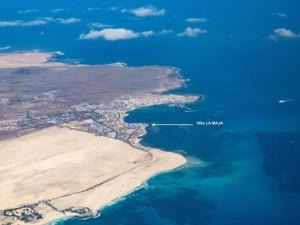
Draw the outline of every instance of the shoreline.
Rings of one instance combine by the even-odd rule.
[[[45,223],[39,225],[55,225],[63,223],[65,221],[75,219],[83,220],[92,218],[96,218],[101,217],[101,210],[105,210],[104,209],[112,206],[119,203],[120,202],[126,200],[127,197],[135,192],[139,190],[147,187],[147,182],[156,177],[163,174],[168,173],[174,172],[181,169],[185,168],[189,162],[187,158],[184,157],[186,161],[185,163],[176,168],[165,171],[160,172],[151,176],[147,179],[139,186],[129,191],[125,194],[121,196],[120,196],[108,203],[97,209],[97,210],[99,213],[99,215],[82,218],[75,216],[71,216],[61,217]]]
[[[169,152],[180,155],[184,158],[184,163],[174,168],[168,170],[157,172],[157,173],[150,176],[146,179],[138,186],[130,190],[124,194],[119,196],[102,206],[97,209],[99,215],[82,218],[74,216],[63,217],[55,219],[46,223],[43,224],[47,225],[52,225],[61,224],[64,222],[63,221],[75,219],[84,219],[101,217],[101,210],[103,210],[121,201],[126,200],[127,197],[137,191],[146,187],[148,181],[160,175],[167,173],[171,173],[189,166],[189,162],[193,163],[187,158],[180,153],[162,149],[156,149],[162,152]],[[131,110],[127,111],[124,115],[125,119],[130,113],[136,109],[145,108],[149,106],[144,106],[146,107],[136,107]],[[140,137],[139,143],[146,134],[147,136],[147,132],[145,129],[145,131]],[[191,102],[191,104],[196,102],[197,101],[202,101],[202,96],[199,96],[199,99],[195,100],[196,101]],[[141,144],[141,147],[146,148],[151,148],[153,147],[147,146],[145,146]],[[200,161],[196,163],[202,163],[204,162]],[[137,148],[137,149],[142,150],[142,149]],[[164,104],[162,105],[166,105],[168,104]]]
[[[143,146],[140,142],[142,137],[147,134],[146,128],[149,124],[135,123],[127,123],[123,120],[132,111],[139,108],[157,105],[179,104],[178,105],[197,102],[203,96],[182,95],[166,94],[164,92],[182,87],[186,81],[180,73],[180,69],[172,67],[160,66],[159,69],[165,69],[161,78],[167,83],[153,87],[152,91],[146,90],[139,94],[121,96],[110,101],[96,103],[83,102],[79,104],[70,106],[70,113],[74,114],[74,119],[65,123],[64,120],[49,126],[53,128],[30,129],[28,133],[24,132],[20,137],[6,139],[1,143],[17,140],[26,139],[28,136],[33,137],[38,133],[46,132],[45,135],[37,135],[43,137],[49,133],[57,138],[51,131],[57,129],[66,132],[66,137],[70,133],[79,139],[85,137],[92,141],[101,139],[106,143],[110,143],[114,145],[118,143],[128,149],[132,148],[134,151],[126,155],[126,151],[111,155],[109,157],[114,157],[123,156],[122,160],[114,164],[122,167],[119,173],[108,175],[117,167],[107,167],[104,178],[100,179],[91,179],[89,185],[85,187],[80,182],[69,190],[55,190],[54,195],[51,192],[51,188],[47,186],[47,191],[50,191],[46,196],[53,196],[39,198],[30,205],[26,205],[27,200],[16,204],[19,208],[11,208],[11,210],[25,210],[25,208],[32,207],[32,210],[43,215],[42,219],[38,219],[34,220],[34,224],[38,225],[43,224],[50,224],[75,217],[93,217],[100,211],[114,202],[143,187],[146,182],[156,176],[182,168],[187,163],[187,159],[179,153]],[[4,68],[1,64],[1,56],[8,57],[8,68],[14,68],[38,66],[53,68],[58,68],[74,66],[65,63],[48,61],[54,53],[29,53],[22,55],[18,55],[17,59],[25,57],[24,61],[15,60],[14,54],[0,54],[0,68]],[[140,155],[137,159],[128,164],[126,157],[136,157]],[[27,224],[20,220],[13,220],[13,224]],[[142,69],[151,68],[155,68],[158,66],[141,66]],[[59,163],[69,157],[65,157],[54,162]],[[78,120],[77,115],[81,118],[88,117],[83,120]],[[90,149],[96,155],[100,153]],[[87,176],[79,179],[87,180]],[[93,181],[98,181],[98,184],[93,184]],[[112,187],[122,187],[120,190]],[[80,64],[75,66],[89,66]],[[86,164],[82,163],[78,166],[83,166]],[[61,184],[67,186],[67,182]],[[87,153],[81,152],[83,156]],[[77,137],[78,132],[82,133]],[[108,191],[113,189],[114,192]]]
[[[174,172],[181,169],[185,168],[188,164],[189,163],[188,159],[184,157],[186,161],[185,162],[185,163],[177,167],[166,171],[158,172],[158,173],[151,176],[144,181],[143,182],[141,185],[129,191],[123,195],[116,198],[110,202],[104,205],[97,209],[97,210],[99,213],[99,215],[82,218],[75,216],[69,216],[57,218],[52,221],[40,224],[41,225],[54,225],[63,223],[63,221],[75,219],[86,220],[84,219],[95,218],[101,217],[101,210],[105,210],[104,209],[112,206],[113,205],[117,204],[122,201],[126,200],[127,197],[137,191],[146,187],[147,187],[147,182],[156,177],[163,174],[168,173]]]
[[[182,155],[175,153],[167,152],[152,148],[148,150],[153,156],[150,160],[143,150],[136,149],[132,152],[133,148],[122,142],[117,140],[113,140],[105,137],[97,137],[87,133],[76,131],[66,128],[49,128],[26,135],[15,140],[9,140],[3,143],[5,147],[12,145],[25,145],[24,149],[18,151],[23,151],[27,154],[26,146],[32,142],[34,137],[39,144],[42,140],[47,141],[48,136],[57,142],[58,135],[65,136],[60,138],[60,142],[64,140],[66,136],[81,138],[89,140],[99,141],[116,145],[120,144],[128,149],[127,151],[121,150],[124,158],[128,158],[129,148],[131,153],[137,154],[139,159],[143,155],[136,167],[129,164],[129,167],[123,163],[125,167],[120,172],[120,174],[113,175],[114,177],[95,185],[94,187],[83,190],[79,188],[77,192],[48,199],[49,200],[43,200],[38,196],[35,197],[36,200],[31,205],[23,204],[19,204],[29,197],[23,196],[21,200],[17,198],[17,203],[10,203],[11,205],[15,204],[20,206],[12,210],[24,209],[29,207],[44,216],[42,220],[36,220],[34,224],[47,224],[68,217],[81,217],[71,210],[74,206],[89,210],[81,216],[85,217],[94,217],[99,211],[113,202],[135,191],[140,188],[150,179],[160,174],[171,171],[180,167],[186,163],[186,159]],[[47,192],[51,195],[51,186],[47,186],[47,182],[52,182],[51,179],[44,184],[48,188]],[[100,154],[94,146],[89,151]],[[32,166],[22,167],[22,170],[28,171]],[[81,152],[83,158],[87,157],[89,153]],[[43,186],[43,179],[36,182]],[[96,168],[89,166],[88,172]],[[90,186],[95,181],[93,177],[89,182],[91,182]],[[32,154],[36,154],[36,150],[31,149]],[[4,198],[1,204],[7,205]],[[15,224],[27,224],[20,221]],[[107,167],[106,171],[110,171],[111,167]],[[64,152],[66,145],[61,148]],[[54,167],[61,168],[60,164]],[[123,172],[125,168],[130,170]],[[38,150],[43,147],[38,146]],[[110,192],[112,188],[115,192]],[[56,154],[61,155],[60,151]],[[54,212],[52,209],[58,209]],[[102,160],[102,168],[104,162]],[[118,161],[119,165],[122,162]],[[51,152],[48,154],[55,154]],[[94,157],[98,157],[96,154]],[[59,161],[57,158],[55,161]],[[77,182],[73,180],[71,182]],[[85,162],[90,164],[90,162]],[[86,167],[85,165],[80,165]],[[87,179],[87,177],[82,178]]]
[[[80,216],[69,210],[69,208],[73,206],[88,207],[90,213],[84,213],[83,217],[94,217],[99,211],[113,202],[135,191],[140,188],[150,179],[162,173],[168,172],[178,168],[185,164],[186,160],[183,156],[176,153],[166,152],[156,149],[151,149],[147,150],[154,156],[149,160],[143,151],[139,149],[135,149],[136,153],[144,155],[140,163],[126,171],[116,175],[111,180],[111,178],[91,188],[73,193],[44,200],[35,201],[30,206],[26,204],[22,204],[17,207],[22,208],[31,207],[36,211],[43,215],[43,219],[35,221],[35,224],[48,224],[54,221],[68,217],[68,218]],[[88,139],[95,139],[95,141],[103,140],[115,144],[122,143],[121,141],[109,139],[105,137],[96,137],[87,133],[76,131],[66,128],[47,128],[41,131],[37,131],[18,139],[20,144],[27,146],[29,139],[38,138],[37,142],[41,142],[48,134],[55,135],[55,141],[57,135],[61,135],[66,136],[70,134],[75,137],[80,138],[85,135]],[[14,140],[9,140],[3,144],[6,146],[11,144],[19,146]],[[58,211],[49,210],[49,206],[58,210]],[[127,145],[129,148],[134,149],[124,142],[123,146]],[[27,224],[21,221],[20,220],[17,224]],[[28,167],[21,168],[27,171]],[[64,134],[60,134],[59,131],[63,131]],[[122,149],[123,154],[129,154],[129,152],[124,153]],[[112,187],[114,190],[113,194],[111,191]],[[51,187],[46,187],[51,191]],[[93,184],[94,179],[90,180]],[[40,135],[42,131],[44,135]],[[18,200],[17,201],[22,202],[22,200]]]

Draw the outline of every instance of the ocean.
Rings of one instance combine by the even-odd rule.
[[[160,0],[146,1],[69,1],[53,1],[47,4],[32,0],[21,2],[12,0],[0,6],[0,20],[26,20],[41,16],[76,17],[82,19],[80,23],[65,26],[60,24],[49,24],[45,26],[27,27],[0,27],[0,46],[12,46],[9,51],[26,50],[62,51],[66,55],[56,57],[60,60],[93,64],[124,62],[131,66],[156,65],[179,67],[184,79],[189,79],[186,86],[169,93],[205,95],[205,100],[190,104],[186,108],[173,106],[155,106],[133,110],[126,119],[127,122],[158,123],[193,123],[193,127],[171,127],[149,126],[142,141],[144,145],[182,153],[189,159],[189,163],[181,169],[159,175],[147,181],[144,186],[101,210],[101,217],[83,220],[73,219],[64,220],[56,223],[67,225],[242,225],[300,225],[300,86],[300,37],[280,38],[276,41],[268,39],[274,30],[283,27],[300,33],[300,2],[295,0],[279,1],[266,0],[258,1],[243,1],[231,0],[227,1],[207,0],[165,1]],[[98,22],[139,31],[171,29],[173,33],[129,40],[110,42],[102,39],[92,40],[78,40],[79,34],[88,32],[87,23]],[[117,10],[150,5],[166,9],[166,15],[159,17],[138,18]],[[175,35],[189,26],[204,29],[208,32],[195,37],[180,37]],[[199,24],[186,24],[185,19],[190,17],[207,18],[207,22]],[[224,126],[200,126],[195,124],[200,121],[222,121]],[[21,10],[27,8],[39,8],[38,14],[16,14],[16,7]],[[58,14],[52,14],[48,11],[54,8],[65,8]],[[99,10],[87,11],[88,7],[99,7]],[[117,7],[116,11],[110,7]]]

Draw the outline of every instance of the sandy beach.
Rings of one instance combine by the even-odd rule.
[[[124,142],[104,137],[95,136],[89,133],[73,130],[66,128],[52,127],[31,133],[24,136],[2,141],[0,145],[0,157],[2,161],[0,168],[0,210],[37,204],[33,208],[43,215],[43,219],[39,220],[34,224],[43,224],[56,219],[73,215],[66,211],[71,208],[81,208],[86,207],[94,211],[100,208],[140,186],[149,178],[156,174],[177,168],[186,162],[185,158],[179,154],[153,149],[143,151],[132,147]],[[19,220],[16,224],[23,224]]]

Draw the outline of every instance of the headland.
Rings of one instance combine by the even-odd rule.
[[[0,157],[2,161],[0,168],[0,195],[4,196],[0,201],[0,224],[43,224],[59,218],[73,216],[84,217],[97,215],[98,209],[123,196],[140,186],[148,179],[156,174],[168,171],[182,166],[186,161],[182,155],[146,147],[140,144],[140,139],[146,132],[147,124],[133,123],[128,125],[124,120],[128,112],[140,107],[162,104],[185,104],[197,101],[199,96],[163,94],[164,91],[180,87],[185,83],[176,69],[167,67],[152,66],[146,67],[132,67],[116,65],[72,65],[48,60],[54,55],[50,53],[14,53],[0,56],[0,83],[2,90],[0,94]]]

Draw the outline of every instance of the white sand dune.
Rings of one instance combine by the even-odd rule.
[[[63,210],[72,207],[87,207],[96,210],[140,186],[146,180],[153,175],[179,167],[185,163],[185,158],[178,154],[154,149],[147,151],[139,150],[124,142],[104,137],[100,137],[87,133],[64,128],[53,127],[31,133],[17,138],[1,141],[0,146],[0,156],[1,160],[0,169],[0,210],[31,204],[46,200],[59,210]],[[38,208],[45,218],[38,223],[41,224],[65,216],[40,205]]]

